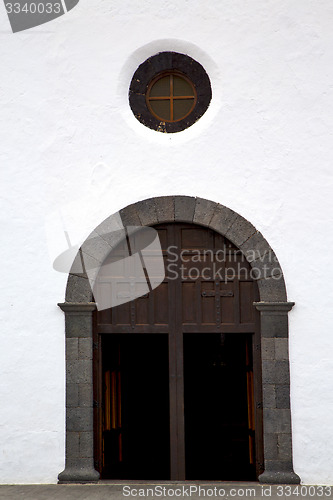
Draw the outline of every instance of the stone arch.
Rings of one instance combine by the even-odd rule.
[[[288,340],[288,313],[295,303],[288,302],[282,270],[272,249],[260,232],[247,220],[229,208],[206,199],[184,196],[166,196],[148,199],[128,206],[103,221],[91,234],[83,244],[77,257],[78,262],[83,255],[85,261],[96,267],[101,264],[118,241],[112,239],[112,231],[128,226],[150,226],[162,223],[179,222],[192,223],[207,227],[223,235],[241,250],[250,264],[258,285],[260,301],[253,304],[260,312],[263,400],[264,440],[264,472],[258,479],[265,483],[299,483],[301,479],[293,472],[290,402],[290,390]],[[74,262],[67,284],[65,303],[58,304],[66,315],[66,468],[59,476],[59,482],[78,481],[97,481],[98,476],[93,463],[93,403],[92,380],[92,313],[95,308],[87,276],[76,271]]]

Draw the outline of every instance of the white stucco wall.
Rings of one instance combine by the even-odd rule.
[[[221,203],[240,213],[260,230],[277,253],[285,275],[289,299],[297,302],[290,315],[291,394],[293,430],[294,468],[305,484],[333,484],[333,361],[332,222],[333,214],[332,177],[333,83],[333,3],[329,0],[213,0],[171,0],[164,2],[130,0],[82,2],[68,14],[42,26],[13,35],[2,2],[0,6],[1,110],[1,267],[0,438],[0,483],[55,482],[64,465],[64,316],[55,304],[64,299],[66,276],[52,270],[51,258],[65,243],[56,233],[49,253],[44,222],[52,211],[62,209],[73,243],[87,235],[102,219],[131,203],[153,196],[177,194],[199,196]],[[189,54],[204,66],[212,81],[213,99],[209,109],[199,122],[183,133],[167,136],[148,129],[135,120],[127,103],[128,86],[137,65],[160,50],[173,50]]]

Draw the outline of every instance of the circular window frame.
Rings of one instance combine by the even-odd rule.
[[[158,120],[170,123],[174,123],[180,121],[184,119],[194,110],[197,100],[197,93],[195,87],[193,83],[187,76],[182,73],[178,71],[165,71],[158,74],[150,83],[147,90],[146,95],[146,100],[147,106],[152,115]],[[153,109],[150,103],[153,100],[160,100],[157,96],[153,98],[149,95],[154,85],[161,79],[165,77],[170,77],[173,76],[177,76],[181,78],[187,82],[191,87],[194,95],[190,97],[193,99],[193,103],[189,111],[185,115],[180,118],[175,120],[173,119],[167,120],[159,117]],[[185,96],[177,96],[172,95],[168,96],[163,96],[164,100],[168,100],[172,101],[185,98]]]
[[[174,52],[161,52],[149,58],[140,65],[134,74],[130,85],[129,94],[129,103],[133,113],[139,122],[153,130],[166,133],[174,133],[182,131],[188,128],[196,122],[207,110],[211,100],[212,94],[210,80],[202,65],[187,55]],[[147,101],[147,94],[148,90],[158,78],[171,73],[178,74],[190,82],[194,89],[196,94],[196,100],[195,104],[188,114],[182,118],[176,121],[170,121],[162,120],[155,115],[149,108]]]

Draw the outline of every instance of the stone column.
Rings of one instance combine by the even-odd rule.
[[[99,480],[99,474],[94,468],[93,425],[93,371],[92,318],[92,312],[96,307],[95,303],[66,303],[57,304],[65,312],[66,332],[66,463],[64,471],[59,474],[58,478],[60,483],[69,482],[82,482],[95,481]]]
[[[288,344],[288,313],[293,306],[294,302],[255,302],[255,307],[260,311],[261,317],[262,368],[263,400],[264,440],[264,460],[265,470],[259,477],[259,481],[263,483],[271,483],[300,484],[300,478],[293,472],[292,451],[291,418],[290,407],[290,386]]]

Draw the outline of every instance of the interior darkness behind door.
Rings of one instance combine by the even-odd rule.
[[[252,371],[251,348],[251,335],[239,334],[184,334],[184,379],[185,427],[186,480],[255,480],[254,433],[253,421],[252,382],[250,375]]]
[[[161,480],[170,478],[170,442],[169,419],[169,382],[168,359],[168,335],[124,334],[126,335],[103,335],[103,427],[102,478],[107,479],[126,479]]]

